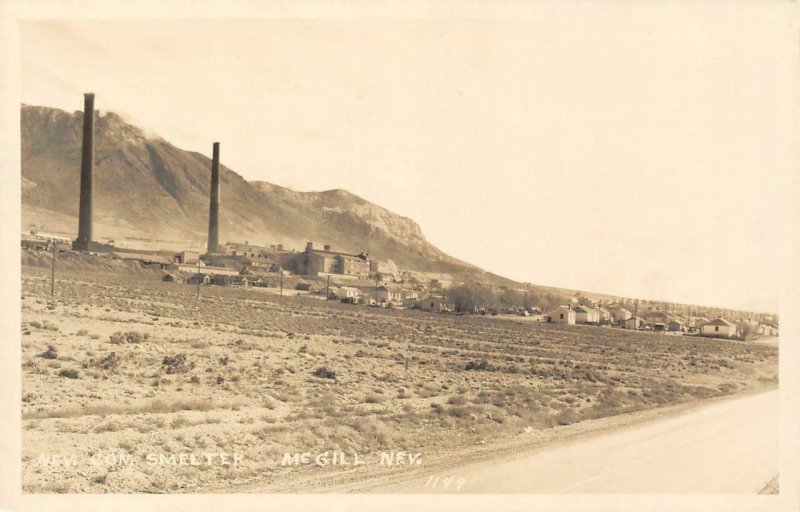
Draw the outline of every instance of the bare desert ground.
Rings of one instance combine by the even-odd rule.
[[[614,417],[777,386],[778,348],[770,345],[631,332],[608,328],[535,324],[480,317],[441,315],[322,302],[309,297],[279,296],[258,290],[206,287],[198,300],[193,286],[160,282],[155,275],[60,270],[54,301],[50,299],[49,271],[24,265],[22,280],[22,349],[23,487],[30,493],[201,492],[245,489],[314,490],[301,482],[324,482],[327,475],[346,474],[353,479],[366,478],[378,471],[397,471],[495,447],[519,447],[551,438],[555,432],[579,432],[583,425],[611,425]],[[312,457],[336,450],[347,455],[341,463],[285,465],[284,454],[309,453]],[[399,466],[380,465],[381,452],[402,453]],[[365,464],[353,468],[353,454],[359,454]]]

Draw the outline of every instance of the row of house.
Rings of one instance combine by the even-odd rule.
[[[619,308],[608,311],[603,308],[595,308],[585,305],[573,306],[569,304],[559,306],[545,315],[548,322],[561,324],[614,325],[628,329],[638,330],[646,327],[651,330],[658,332],[688,332],[692,330],[702,336],[726,338],[732,338],[741,336],[740,326],[721,317],[710,321],[704,317],[694,317],[688,320],[676,315],[672,315],[659,311],[650,311],[641,316],[633,316],[627,309]],[[777,326],[771,325],[757,324],[757,333],[762,335],[777,336]]]
[[[376,287],[356,286],[343,286],[323,287],[319,292],[323,294],[327,292],[329,298],[354,303],[365,303],[384,307],[407,308],[414,308],[437,313],[451,312],[455,311],[455,305],[441,296],[432,294],[422,295],[416,290],[405,288],[391,284],[381,284]],[[306,287],[304,291],[313,292],[313,287]]]
[[[435,312],[452,312],[455,308],[453,303],[439,296],[427,294],[422,297],[418,291],[390,284],[383,284],[376,287],[363,287],[341,286],[330,289],[329,293],[332,298],[348,301],[356,300],[385,307],[410,307]]]
[[[610,325],[614,319],[612,312],[602,308],[597,308],[584,305],[573,306],[569,304],[557,307],[546,315],[548,321],[553,323],[570,324],[605,325]]]
[[[320,289],[319,293],[323,295],[327,292],[328,298],[353,303],[364,303],[383,307],[406,308],[414,308],[437,313],[454,312],[455,304],[438,295],[427,295],[421,296],[419,291],[389,284],[382,284],[375,287],[337,285]],[[302,282],[297,285],[296,289],[312,293],[316,291],[308,282]]]
[[[162,278],[162,282],[178,283],[224,286],[237,286],[241,287],[254,286],[266,286],[266,282],[262,279],[257,279],[253,280],[241,275],[198,273],[187,275],[177,272],[167,272]]]

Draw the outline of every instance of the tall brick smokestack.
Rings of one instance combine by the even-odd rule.
[[[220,200],[219,177],[219,142],[213,142],[213,151],[211,175],[210,205],[209,224],[207,253],[217,253],[219,241],[219,208]]]
[[[93,186],[92,182],[94,162],[94,93],[84,93],[83,134],[81,164],[79,219],[78,237],[73,245],[76,250],[88,250],[93,240],[92,214],[93,210]]]

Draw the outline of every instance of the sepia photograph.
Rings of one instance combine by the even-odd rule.
[[[7,510],[42,510],[68,499],[198,499],[197,506],[267,495],[310,500],[286,508],[352,509],[364,494],[376,508],[492,509],[483,498],[561,509],[620,509],[623,497],[649,510],[724,509],[797,510],[797,365],[794,275],[797,243],[797,111],[800,59],[795,4],[734,2],[407,3],[312,2],[247,4],[197,3],[197,9],[113,10],[120,2],[76,4],[64,1],[30,13],[19,3],[6,4],[3,90],[6,265],[4,415],[3,466],[15,473]],[[117,501],[80,502],[79,510],[111,510]],[[179,501],[124,501],[174,511]]]

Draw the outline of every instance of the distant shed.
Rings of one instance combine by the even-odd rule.
[[[164,282],[173,283],[182,283],[184,282],[184,278],[179,274],[172,272],[168,272],[162,277],[162,281]]]
[[[310,283],[303,281],[300,282],[295,285],[295,290],[302,291],[311,292],[315,291],[313,287]]]

